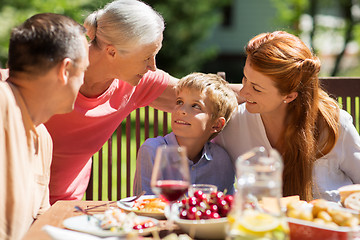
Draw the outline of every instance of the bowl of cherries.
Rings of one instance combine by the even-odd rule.
[[[205,239],[224,239],[226,235],[225,229],[228,222],[227,217],[232,205],[233,199],[233,195],[225,195],[222,191],[213,192],[209,194],[205,194],[200,190],[193,193],[193,196],[182,199],[177,205],[177,209],[178,213],[176,218],[174,220],[177,225],[190,236],[194,238]]]

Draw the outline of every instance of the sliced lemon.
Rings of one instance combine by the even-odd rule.
[[[231,224],[235,223],[235,217],[234,216],[229,214],[227,217],[229,223]]]
[[[263,233],[271,231],[279,227],[280,223],[280,221],[275,217],[269,214],[265,213],[258,212],[253,210],[245,210],[245,211],[241,220],[240,223],[242,227],[252,232],[257,233]]]

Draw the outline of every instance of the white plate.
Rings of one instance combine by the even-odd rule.
[[[90,218],[86,215],[80,215],[82,216],[77,216],[65,219],[62,224],[68,229],[69,229],[81,232],[87,233],[101,237],[120,236],[125,236],[130,233],[122,232],[113,232],[109,230],[105,230],[101,228],[98,224],[98,222],[96,218],[90,217]],[[149,234],[156,229],[159,222],[156,219],[142,216],[138,216],[138,217],[141,222],[143,221],[152,220],[156,226],[154,227],[147,228],[140,230],[133,230],[133,232],[138,234],[139,235],[147,235]],[[93,216],[100,218],[104,215],[102,214],[96,214]]]
[[[166,219],[164,213],[152,212],[147,212],[135,209],[133,207],[135,203],[134,202],[130,202],[123,204],[120,202],[132,199],[134,197],[129,197],[120,200],[117,202],[117,206],[122,209],[129,212],[133,212],[137,214],[137,215],[149,217],[159,219]],[[142,196],[136,201],[140,200],[157,198],[157,196],[153,195],[145,195],[143,196]]]

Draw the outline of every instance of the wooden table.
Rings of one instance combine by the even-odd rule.
[[[103,204],[108,204],[89,211],[91,213],[102,213],[111,206],[116,207],[116,203],[109,204],[108,205],[109,201],[57,201],[51,208],[42,215],[34,222],[25,236],[22,240],[51,240],[51,237],[47,233],[42,230],[42,226],[49,225],[61,228],[64,228],[62,222],[67,218],[75,216],[83,215],[83,213],[75,211],[75,206],[78,205],[84,209]],[[165,221],[161,219],[160,224],[160,235],[161,237],[165,236],[167,232],[165,226]],[[178,227],[174,224],[174,231],[177,233],[181,233]]]

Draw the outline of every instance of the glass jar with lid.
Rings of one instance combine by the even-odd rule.
[[[229,220],[229,229],[227,239],[235,239],[282,240],[289,239],[289,229],[284,212],[281,208],[280,203],[280,199],[282,196],[282,179],[283,165],[281,157],[276,150],[271,149],[268,153],[264,147],[257,147],[242,155],[236,160],[237,182],[235,200],[232,210],[228,216]]]

